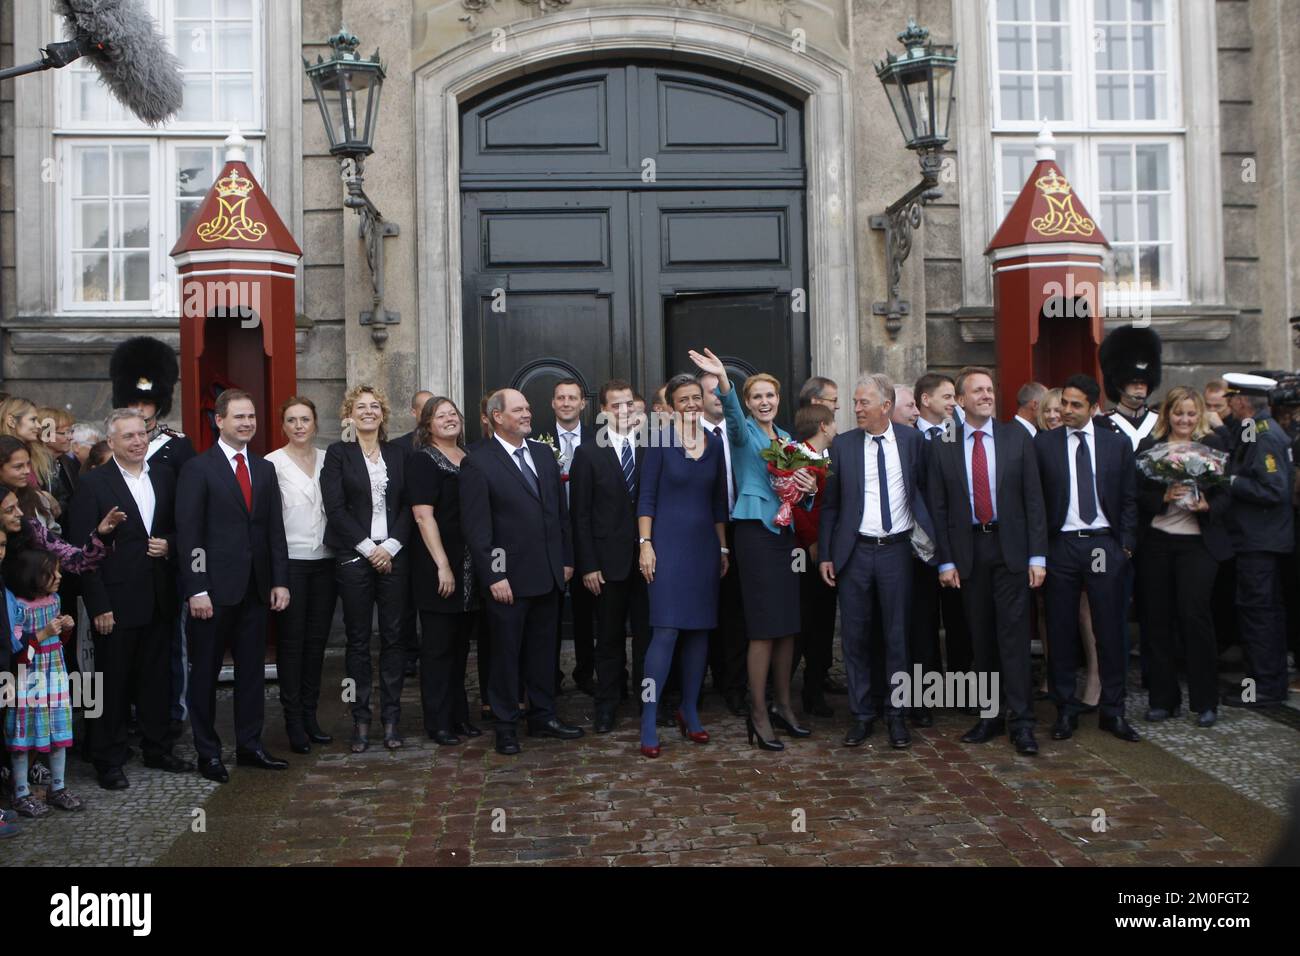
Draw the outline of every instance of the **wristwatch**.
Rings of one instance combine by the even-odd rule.
[[[729,548],[725,547],[720,548],[721,554],[725,555],[729,555],[731,552]]]
[[[652,539],[649,537],[639,537],[637,540],[638,545],[646,543],[652,543]]]

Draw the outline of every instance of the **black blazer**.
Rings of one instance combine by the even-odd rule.
[[[92,617],[112,611],[117,626],[129,628],[148,626],[159,608],[167,618],[175,613],[176,595],[175,584],[177,541],[175,520],[176,478],[168,467],[149,467],[148,476],[156,499],[151,532],[146,530],[143,519],[115,460],[85,474],[71,502],[69,525],[71,540],[86,540],[105,514],[117,506],[128,516],[109,537],[113,545],[97,569],[80,574],[83,601]],[[149,536],[168,540],[168,555],[164,558],[151,558],[146,554]]]
[[[337,441],[328,446],[320,477],[323,503],[327,521],[324,543],[341,555],[355,554],[355,548],[361,541],[369,539],[373,506],[369,472],[359,443],[355,441]],[[409,453],[393,442],[380,442],[380,451],[387,469],[388,482],[385,494],[385,511],[389,536],[398,541],[405,548],[411,540],[413,522],[405,485],[406,465]]]
[[[831,473],[822,495],[818,549],[821,561],[832,561],[836,572],[841,571],[851,557],[863,518],[864,500],[865,430],[856,428],[836,437],[831,446]],[[926,479],[927,443],[921,432],[914,428],[895,424],[893,430],[896,436],[909,507],[914,521],[933,541],[935,532],[923,492]]]
[[[459,484],[462,528],[479,580],[485,589],[502,580],[507,580],[515,597],[536,597],[565,586],[564,568],[573,566],[570,518],[562,487],[560,468],[549,445],[531,440],[527,442],[536,469],[540,488],[540,501],[514,461],[495,438],[488,438],[466,456],[461,468]]]
[[[1047,524],[1041,484],[1031,436],[1020,424],[994,421],[992,425],[994,452],[994,479],[998,536],[1004,561],[1009,571],[1022,572],[1027,568],[1029,556],[1047,556]],[[946,441],[939,437],[929,441],[927,499],[934,522],[937,564],[954,563],[961,579],[973,573],[974,555],[974,523],[969,494],[964,445],[964,426],[954,433],[958,440]]]
[[[288,557],[279,484],[274,466],[259,456],[246,453],[252,489],[252,509],[247,508],[233,469],[220,446],[215,445],[186,463],[181,471],[176,494],[176,524],[183,596],[187,599],[206,590],[214,606],[232,606],[243,602],[251,580],[260,601],[268,604],[272,587],[288,587]]]
[[[1099,427],[1094,419],[1095,460],[1096,464],[1095,479],[1099,500],[1099,508],[1123,547],[1133,551],[1136,547],[1137,530],[1136,467],[1132,444],[1128,438],[1108,427]],[[1075,453],[1067,440],[1069,428],[1063,425],[1057,428],[1039,432],[1034,441],[1046,508],[1049,535],[1058,533],[1065,521],[1070,499],[1070,475],[1067,454]]]
[[[1203,494],[1209,506],[1209,512],[1195,512],[1204,546],[1217,561],[1231,560],[1234,552],[1225,519],[1230,502],[1230,493],[1222,486],[1203,490]],[[1162,482],[1148,478],[1139,471],[1137,481],[1139,520],[1139,544],[1151,528],[1153,518],[1166,513],[1170,505],[1163,500],[1167,486]],[[1215,431],[1197,440],[1208,447],[1221,451],[1227,451],[1222,438]],[[1138,444],[1137,455],[1168,442],[1168,437],[1158,440],[1149,434]]]
[[[197,455],[196,451],[191,441],[187,436],[177,433],[172,433],[172,437],[158,448],[147,460],[151,468],[158,467],[168,467],[178,479],[183,467]]]
[[[600,570],[607,581],[623,581],[636,571],[637,543],[637,499],[628,493],[620,460],[612,443],[602,447],[594,441],[588,443],[585,437],[575,453],[569,477],[569,502],[574,528],[574,550],[577,573],[583,575]],[[638,488],[644,450],[632,436],[635,475]]]

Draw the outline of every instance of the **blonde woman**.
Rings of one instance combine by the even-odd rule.
[[[1139,538],[1138,571],[1143,648],[1149,667],[1148,721],[1162,721],[1178,714],[1182,696],[1177,671],[1179,644],[1183,647],[1190,708],[1202,728],[1212,726],[1217,719],[1217,646],[1212,611],[1213,587],[1220,562],[1233,557],[1231,540],[1224,521],[1230,497],[1224,488],[1209,488],[1195,494],[1189,484],[1156,482],[1138,473]],[[1151,435],[1139,443],[1138,454],[1167,443],[1196,442],[1224,452],[1223,440],[1212,430],[1204,401],[1198,390],[1176,385],[1167,393]]]
[[[54,457],[41,440],[43,428],[38,406],[26,398],[11,397],[0,403],[0,435],[10,435],[23,441],[29,453],[31,469],[29,483],[41,490],[42,513],[41,520],[48,526],[56,523],[60,512],[58,502],[48,491],[54,471]],[[54,424],[51,420],[48,430],[53,431]]]
[[[1049,389],[1040,402],[1037,424],[1040,430],[1050,430],[1060,426],[1061,422],[1061,401],[1062,389],[1058,388]]]
[[[385,748],[398,749],[404,744],[398,728],[404,669],[401,622],[408,596],[408,554],[405,548],[412,538],[412,518],[405,485],[406,450],[386,440],[391,407],[383,390],[373,385],[357,385],[347,390],[340,411],[344,439],[328,446],[320,478],[327,522],[324,543],[334,551],[336,581],[342,597],[347,645],[345,664],[346,675],[355,682],[353,751],[360,754],[368,748],[372,712],[371,621],[378,608],[380,643],[380,706]]]

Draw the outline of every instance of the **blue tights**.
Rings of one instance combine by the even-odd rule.
[[[645,656],[644,676],[654,682],[649,687],[651,700],[643,700],[641,716],[641,743],[650,747],[657,744],[656,714],[663,688],[667,682],[676,644],[680,634],[683,643],[680,658],[682,689],[681,710],[690,731],[702,730],[696,707],[703,683],[707,660],[708,630],[680,630],[673,628],[655,627]]]

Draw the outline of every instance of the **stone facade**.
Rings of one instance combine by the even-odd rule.
[[[455,107],[464,97],[532,71],[562,63],[634,52],[713,65],[807,98],[809,273],[814,371],[849,379],[858,368],[880,368],[906,381],[928,366],[945,369],[994,360],[991,291],[982,249],[998,223],[993,221],[988,30],[980,0],[601,0],[276,0],[266,8],[265,187],[303,246],[298,325],[299,388],[323,408],[323,436],[338,432],[332,414],[346,381],[384,384],[400,410],[417,385],[460,396],[458,255]],[[1167,382],[1201,383],[1225,368],[1296,366],[1286,318],[1300,312],[1300,27],[1286,0],[1181,0],[1180,72],[1187,221],[1187,301],[1155,308],[1151,320],[1166,340]],[[176,320],[162,314],[60,313],[55,294],[59,179],[43,181],[44,162],[58,149],[52,123],[56,73],[0,83],[0,389],[69,404],[85,419],[108,410],[107,354],[122,337],[143,332],[176,341]],[[931,30],[935,41],[959,43],[958,93],[941,199],[928,206],[901,284],[913,311],[893,338],[871,305],[887,297],[884,240],[866,221],[910,188],[920,173],[903,143],[873,67],[911,15]],[[298,57],[329,52],[322,41],[343,22],[360,35],[365,52],[378,47],[388,68],[375,152],[365,167],[367,192],[402,232],[386,242],[387,307],[401,315],[382,351],[357,321],[371,291],[355,215],[342,209],[343,187]],[[53,21],[35,0],[0,8],[0,64],[35,58],[35,48],[55,37]],[[400,432],[410,423],[403,409],[393,427]]]

